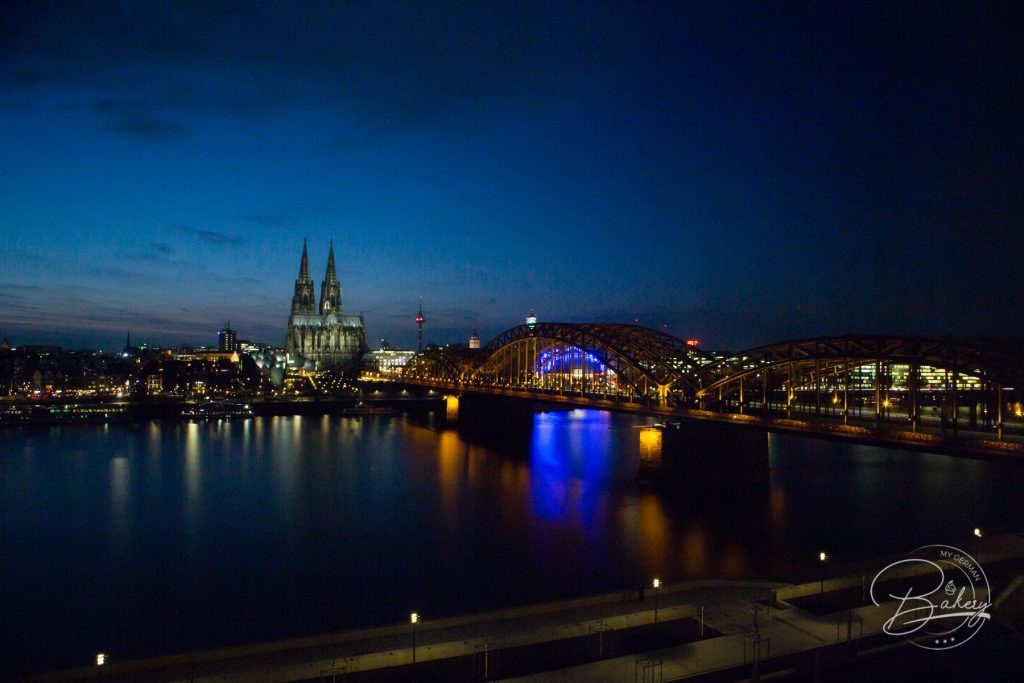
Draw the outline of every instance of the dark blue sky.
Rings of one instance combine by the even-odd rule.
[[[225,318],[246,338],[282,343],[303,236],[307,236],[318,294],[330,239],[334,239],[347,313],[365,312],[369,336],[412,346],[417,297],[424,296],[428,341],[464,341],[474,324],[486,338],[520,321],[532,306],[544,320],[633,320],[729,349],[800,336],[860,331],[1021,335],[1024,309],[1020,304],[1024,170],[1024,67],[1013,4],[871,3],[356,3],[51,3],[3,2],[0,17],[0,335],[19,341],[111,346],[131,327],[134,338],[160,343],[209,342]]]

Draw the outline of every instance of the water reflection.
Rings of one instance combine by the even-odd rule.
[[[201,424],[190,422],[185,427],[185,467],[184,471],[185,479],[185,498],[188,516],[188,520],[194,524],[200,513],[200,498],[202,473],[201,468],[201,453],[204,443],[201,439]]]
[[[646,493],[640,496],[638,507],[638,520],[637,533],[640,546],[641,556],[645,558],[645,564],[648,574],[662,576],[669,567],[669,554],[672,550],[668,532],[668,523],[660,498],[652,493]]]
[[[640,448],[639,457],[639,471],[642,476],[654,477],[661,471],[663,455],[663,433],[661,429],[652,427],[645,427],[640,430],[639,439]]]
[[[111,457],[109,461],[110,476],[111,510],[112,530],[115,544],[123,550],[124,546],[124,538],[130,530],[129,508],[130,500],[130,465],[129,460],[125,455]]]
[[[115,639],[123,657],[297,636],[403,619],[411,603],[436,616],[624,588],[657,576],[669,581],[698,576],[788,578],[823,546],[833,555],[882,554],[939,541],[957,527],[1007,528],[1020,522],[1015,504],[1024,470],[987,463],[772,437],[772,471],[758,474],[691,470],[638,485],[636,471],[645,459],[679,460],[686,455],[642,428],[647,420],[592,411],[501,414],[489,422],[474,414],[471,401],[461,400],[458,428],[432,429],[442,418],[267,417],[223,425],[166,423],[8,431],[0,435],[0,498],[5,502],[0,578],[11,596],[1,650],[18,653],[18,666],[45,660],[56,666],[80,664],[99,651],[93,638]]]
[[[710,556],[710,549],[706,535],[702,527],[697,522],[690,522],[685,527],[679,547],[682,553],[678,572],[683,576],[702,576],[712,574],[709,570]]]
[[[463,473],[463,462],[466,452],[466,445],[454,430],[445,430],[439,436],[438,450],[440,459],[439,480],[441,487],[443,507],[447,514],[457,514],[458,508],[456,498]]]

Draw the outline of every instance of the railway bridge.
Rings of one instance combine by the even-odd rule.
[[[887,443],[916,448],[1024,457],[1021,390],[1024,385],[1024,339],[939,336],[851,335],[790,340],[726,354],[712,354],[664,332],[631,324],[538,322],[509,328],[480,349],[444,347],[418,354],[399,375],[381,376],[377,379],[435,388],[455,397],[463,393],[482,393],[699,420],[710,420],[815,435]]]

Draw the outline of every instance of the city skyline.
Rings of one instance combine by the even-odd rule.
[[[722,349],[738,349],[788,338],[856,332],[1016,335],[1024,323],[1012,282],[1021,248],[1022,95],[1012,82],[1022,63],[1003,9],[936,4],[923,11],[877,7],[561,4],[556,7],[376,4],[368,7],[234,3],[203,5],[7,3],[0,12],[0,125],[5,132],[0,211],[5,248],[0,256],[0,334],[16,342],[111,347],[126,331],[157,344],[211,343],[222,320],[230,319],[242,338],[282,345],[300,244],[308,236],[313,272],[322,272],[332,238],[348,314],[365,313],[369,345],[381,338],[414,349],[418,299],[424,300],[426,342],[465,342],[474,327],[485,341],[535,310],[542,321],[633,321]]]

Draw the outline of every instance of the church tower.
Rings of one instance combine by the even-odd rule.
[[[325,278],[322,282],[319,309],[320,315],[324,315],[333,314],[337,316],[342,316],[341,290],[336,271],[333,249],[333,239],[330,246],[327,268]]]
[[[315,303],[314,284],[310,276],[306,243],[304,239],[299,276],[295,282],[291,313],[293,315],[316,315]]]
[[[288,353],[298,356],[306,356],[315,340],[314,330],[308,327],[308,323],[316,317],[314,284],[310,276],[306,243],[304,239],[299,276],[295,281],[291,312],[289,316],[285,347]]]

